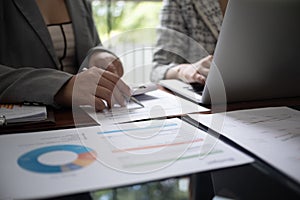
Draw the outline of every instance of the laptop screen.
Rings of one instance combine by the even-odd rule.
[[[211,96],[217,96],[220,89],[225,88],[227,102],[246,101],[277,98],[296,97],[300,97],[300,28],[299,24],[300,14],[300,1],[292,0],[268,0],[264,1],[256,0],[230,0],[228,4],[215,52],[214,56],[213,65],[209,74],[204,91],[203,96],[207,96],[208,90]],[[206,98],[202,100],[207,103],[210,99]],[[214,98],[216,104],[219,98]]]

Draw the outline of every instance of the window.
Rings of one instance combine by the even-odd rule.
[[[152,66],[152,56],[156,38],[156,29],[159,23],[159,15],[162,4],[162,1],[127,1],[105,0],[93,0],[92,2],[94,18],[97,29],[103,44],[106,47],[118,55],[122,61],[125,71],[123,79],[130,83],[141,83],[149,81],[150,73]]]

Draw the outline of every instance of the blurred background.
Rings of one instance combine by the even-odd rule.
[[[163,1],[159,0],[146,1],[140,0],[128,0],[124,1],[108,0],[91,0],[92,4],[95,23],[102,42],[104,46],[117,54],[124,64],[125,73],[123,79],[129,83],[136,84],[149,82],[153,51],[156,40],[156,29],[159,24],[159,16]],[[165,199],[182,200],[190,198],[188,193],[189,181],[188,177],[179,179],[171,179],[125,187],[115,189],[95,191],[91,193],[93,199],[98,200],[130,200],[134,199],[145,200],[161,200]]]
[[[145,184],[141,184],[128,187],[119,188],[115,189],[98,191],[91,193],[94,200],[136,200],[134,199],[143,200],[164,200],[168,199],[177,200],[185,200],[189,199],[188,186],[188,178],[183,178],[179,179],[169,179],[164,181],[147,183]]]
[[[123,62],[125,71],[124,77],[123,79],[129,83],[137,84],[142,83],[149,82],[150,78],[149,79],[151,68],[153,50],[156,40],[156,29],[159,24],[159,15],[162,4],[162,0],[148,0],[144,1],[132,0],[121,1],[113,0],[92,0],[93,13],[96,26],[101,39],[104,46],[117,54]]]

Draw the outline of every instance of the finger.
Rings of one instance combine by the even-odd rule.
[[[205,77],[207,77],[209,72],[209,68],[202,68],[198,70],[198,73]]]
[[[131,96],[132,94],[131,88],[121,79],[119,79],[116,85],[117,85],[118,90],[124,95],[127,97]]]
[[[211,65],[211,62],[207,60],[200,63],[201,66],[197,67],[200,68],[204,68],[209,69]]]
[[[100,74],[98,75],[107,79],[115,84],[117,83],[120,78],[119,76],[109,71],[105,71],[104,70],[97,72]],[[100,82],[100,79],[99,80]]]
[[[98,78],[98,83],[96,84],[99,84],[102,79],[103,78],[104,78],[108,80],[113,83],[114,86],[120,78],[120,77],[113,73],[108,71],[103,70],[105,69],[98,68],[95,66],[91,67],[88,71],[85,72],[88,73],[88,72],[96,76],[101,78]]]
[[[120,60],[118,59],[114,59],[113,61],[109,63],[106,69],[106,70],[111,72],[119,76],[120,77],[122,77],[124,73],[122,64]]]
[[[196,63],[195,64],[197,68],[197,69],[202,68],[210,68],[210,67],[212,60],[213,57],[211,56],[212,55],[208,56],[202,59]]]
[[[212,56],[208,56],[206,57],[199,62],[196,64],[198,64],[197,69],[198,73],[206,77],[207,77],[210,69],[211,64]]]
[[[131,96],[131,90],[129,86],[124,83],[121,79],[115,84],[117,85],[113,85],[114,83],[109,80],[105,79],[107,78],[102,78],[102,79],[99,86],[103,87],[107,89],[112,92],[113,96],[116,101],[115,102],[122,106],[126,105],[125,104],[125,97],[127,97]],[[112,102],[112,106],[114,105]]]
[[[116,85],[120,92],[126,96],[131,96],[131,90],[129,86],[119,77],[114,74],[110,72],[104,72],[103,75],[104,79],[105,78],[113,84]]]
[[[94,101],[95,105],[94,106],[96,110],[97,111],[101,111],[106,108],[105,104],[104,103],[100,98],[96,97],[95,97]]]
[[[194,74],[184,74],[183,78],[182,79],[183,81],[188,83],[195,82],[195,78],[193,77],[195,77],[197,73],[192,73]]]
[[[107,68],[106,69],[106,70],[119,76],[118,70],[117,70],[116,66],[112,63],[110,64],[109,64]]]
[[[113,107],[112,106],[112,91],[106,88],[101,86],[97,86],[95,94],[95,97],[100,98],[106,101],[108,105],[109,108]]]
[[[113,91],[116,86],[116,84],[110,80],[104,77],[101,77],[99,81],[98,80],[98,85],[102,87],[104,87],[110,90],[111,91]]]
[[[125,106],[125,98],[120,91],[116,88],[114,90],[110,90],[106,88],[99,86],[98,85],[97,90],[95,96],[99,98],[104,99],[106,101],[109,108],[112,108],[114,105],[116,103],[122,106]]]
[[[112,64],[113,64],[116,70],[117,74],[121,77],[123,76],[124,72],[122,62],[121,63],[120,59],[115,59]]]
[[[120,92],[126,96],[130,96],[131,94],[131,90],[129,86],[121,79],[120,78],[120,77],[110,72],[106,71],[104,72],[103,73],[103,77],[110,81],[117,86]]]
[[[126,100],[124,96],[125,96],[116,86],[113,91],[113,98],[115,101],[117,103],[122,106],[125,106],[125,102]],[[128,97],[131,95],[126,96]]]
[[[210,55],[204,58],[202,63],[203,67],[210,68],[213,57],[213,56]]]
[[[195,74],[193,78],[194,79],[193,82],[199,82],[199,83],[204,85],[206,80],[207,79],[203,76],[199,74]]]
[[[90,69],[92,69],[98,74],[100,78],[98,80],[97,85],[105,87],[111,90],[111,92],[118,83],[121,89],[123,88],[128,89],[129,87],[122,81],[119,82],[120,78],[115,74],[111,72],[107,71],[105,71],[101,69],[94,67]],[[126,91],[125,89],[124,91]]]
[[[111,102],[112,107],[114,107],[114,105],[118,104],[114,96],[115,95],[112,95]]]
[[[98,86],[103,87],[107,89],[112,93],[115,89],[114,95],[116,100],[120,105],[124,105],[125,100],[124,97],[124,96],[128,97],[131,96],[131,90],[129,86],[121,79],[116,75],[110,72],[106,71],[98,71],[98,72],[101,77],[98,82]],[[111,101],[111,97],[108,97],[107,90],[105,90],[104,97],[107,100]],[[101,94],[98,90],[97,95],[101,95]],[[111,102],[109,102],[110,104],[111,107]]]
[[[208,55],[206,58],[207,60],[212,61],[213,59],[213,55]]]
[[[131,95],[127,95],[127,96],[119,90],[119,89],[116,85],[112,88],[108,88],[101,86],[99,86],[97,93],[97,95],[101,96],[103,98],[108,102],[109,106],[109,107],[113,107],[116,103],[122,106],[124,106],[125,105],[126,97],[128,97]]]

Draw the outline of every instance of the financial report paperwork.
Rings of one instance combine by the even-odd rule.
[[[204,171],[250,163],[254,160],[246,155],[191,125],[178,119],[166,119],[113,125],[106,127],[99,126],[28,133],[13,134],[0,136],[0,157],[1,161],[0,170],[0,199],[21,199],[44,198],[83,192],[128,185],[184,175]]]
[[[286,174],[299,183],[300,183],[300,112],[291,108],[283,107],[271,107],[268,108],[245,110],[216,114],[199,115],[191,114],[190,117],[206,126],[211,128],[230,139],[259,157],[281,171]]]
[[[144,106],[144,108],[135,103],[131,102],[125,107],[119,107],[108,110],[101,112],[95,112],[95,110],[90,107],[83,107],[84,110],[96,121],[101,125],[134,121],[136,120],[151,119],[161,117],[180,115],[190,113],[201,112],[208,111],[208,109],[181,98],[175,95],[170,94],[161,90],[155,90],[139,96],[135,96]]]

